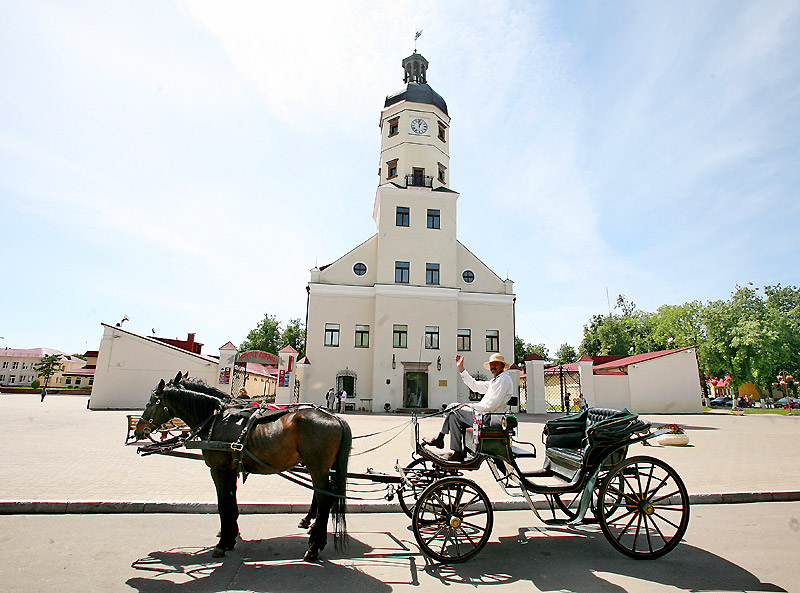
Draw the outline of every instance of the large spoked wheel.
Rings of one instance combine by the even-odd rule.
[[[422,493],[414,510],[413,527],[415,537],[422,551],[428,556],[442,563],[463,562],[477,554],[487,542],[490,536],[493,524],[493,512],[490,500],[483,490],[472,481],[459,477],[451,477],[442,479],[428,486]]]
[[[686,532],[689,519],[689,496],[684,484],[674,469],[660,460],[648,457],[632,457],[614,467],[599,490],[599,506],[603,511],[597,515],[602,531],[611,544],[624,554],[637,559],[654,559],[664,555],[676,547]]]
[[[403,471],[408,481],[408,485],[404,482],[398,493],[398,497],[400,505],[404,512],[409,518],[413,517],[414,509],[419,497],[426,488],[435,481],[450,475],[457,475],[454,470],[446,470],[424,458],[420,457],[412,461]]]

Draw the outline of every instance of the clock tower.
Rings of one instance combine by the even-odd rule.
[[[428,61],[421,54],[415,53],[401,61],[404,72],[404,84],[386,97],[384,108],[381,114],[380,125],[382,135],[379,170],[380,179],[379,184],[390,183],[402,187],[423,187],[428,188],[449,187],[449,133],[450,119],[445,101],[427,82]]]

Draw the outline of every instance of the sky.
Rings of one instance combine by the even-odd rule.
[[[738,283],[800,285],[800,2],[775,0],[479,2],[307,2],[132,0],[50,2],[5,0],[0,8],[0,266],[0,348],[50,347],[74,354],[99,348],[103,323],[124,322],[129,331],[178,339],[193,331],[210,355],[229,340],[238,345],[266,314],[304,320],[310,268],[333,262],[376,232],[372,215],[380,148],[379,118],[385,96],[402,83],[401,60],[413,51],[415,30],[423,30],[417,48],[429,61],[428,83],[446,99],[451,118],[449,187],[459,192],[458,238],[501,277],[515,281],[517,336],[555,351],[563,343],[579,346],[583,327],[594,314],[608,314],[620,293],[646,312],[665,304],[727,299]]]

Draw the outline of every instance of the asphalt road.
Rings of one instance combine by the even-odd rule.
[[[800,545],[800,502],[694,506],[686,540],[667,556],[653,561],[635,561],[613,550],[596,525],[547,527],[530,512],[516,511],[496,513],[492,538],[480,554],[465,564],[443,566],[429,563],[419,552],[407,518],[401,514],[358,514],[349,516],[350,545],[346,553],[325,549],[321,563],[311,565],[300,560],[305,548],[305,534],[296,527],[298,515],[243,515],[239,523],[245,539],[222,561],[211,559],[210,550],[218,524],[215,515],[0,515],[0,590],[6,593],[112,591],[151,593],[236,591],[302,593],[321,591],[328,593],[387,593],[391,591],[474,591],[478,585],[489,591],[624,593],[779,591],[800,592],[800,573],[797,556]]]

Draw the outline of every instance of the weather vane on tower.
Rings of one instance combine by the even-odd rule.
[[[414,44],[414,52],[416,55],[417,51],[417,40],[421,35],[423,31],[424,30],[417,30],[415,31]]]

